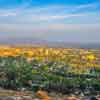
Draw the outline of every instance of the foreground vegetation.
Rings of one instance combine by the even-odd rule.
[[[29,90],[36,91],[40,89],[46,90],[48,91],[52,91],[65,93],[69,94],[68,93],[76,92],[76,90],[79,90],[84,93],[88,90],[92,93],[94,93],[94,91],[99,92],[100,90],[100,78],[99,80],[100,74],[100,69],[96,69],[92,70],[89,74],[84,74],[74,73],[69,72],[69,67],[71,67],[66,64],[61,64],[58,62],[48,61],[44,62],[39,60],[34,59],[29,61],[23,56],[17,56],[15,57],[10,56],[6,57],[0,57],[0,87],[2,87],[8,89],[13,89],[18,90],[25,89]]]

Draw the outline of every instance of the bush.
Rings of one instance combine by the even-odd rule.
[[[0,65],[3,65],[1,66],[0,67],[0,78],[1,78],[2,75],[2,79],[0,79],[0,85],[1,86],[6,88],[15,89],[23,88],[24,87],[32,90],[35,91],[39,89],[45,89],[49,91],[51,90],[52,91],[64,92],[68,93],[74,91],[72,90],[78,87],[79,89],[84,91],[88,86],[92,87],[96,90],[100,91],[100,86],[99,84],[100,82],[96,80],[87,80],[86,78],[82,78],[82,79],[79,77],[75,78],[74,75],[74,74],[69,73],[74,77],[68,78],[66,76],[68,68],[68,67],[61,65],[61,68],[56,65],[53,63],[48,64],[44,62],[44,63],[37,60],[34,60],[30,62],[26,61],[28,60],[22,56],[19,56],[15,57],[1,57],[0,60]]]
[[[24,57],[7,57],[5,58],[1,58],[3,62],[4,61],[5,62],[3,66],[4,66],[4,70],[3,71],[6,75],[6,81],[5,79],[6,82],[2,85],[7,88],[12,88],[12,89],[21,87],[27,85],[29,85],[28,81],[32,80],[32,74],[33,76],[32,71],[32,67],[27,61]]]

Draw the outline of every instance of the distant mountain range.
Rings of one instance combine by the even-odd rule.
[[[100,49],[100,43],[72,43],[68,42],[70,43],[66,42],[52,42],[44,40],[42,40],[34,38],[1,38],[0,40],[0,44],[4,45],[2,44],[12,45],[16,45],[31,46],[44,46],[51,47],[55,47],[58,48],[56,47],[67,48],[78,48],[93,49]]]

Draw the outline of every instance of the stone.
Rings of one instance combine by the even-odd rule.
[[[39,90],[36,94],[36,96],[43,100],[52,100],[51,97],[49,97],[47,92]]]
[[[4,97],[0,97],[0,100],[32,100],[34,99],[30,96],[17,97],[15,96],[4,96],[6,97],[2,96]],[[37,100],[39,100],[38,98]]]
[[[41,99],[35,98],[32,100],[39,100]]]
[[[23,95],[22,100],[33,100],[31,96],[24,96]]]
[[[6,97],[0,97],[0,100],[16,100],[16,97],[8,96]],[[17,100],[18,100],[18,99],[17,98]]]

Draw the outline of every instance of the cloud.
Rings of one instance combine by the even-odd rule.
[[[18,15],[17,14],[13,12],[10,12],[6,13],[0,13],[0,16],[3,17],[14,16]]]
[[[7,13],[7,12],[10,13],[16,13],[16,15],[23,14],[25,15],[26,14],[40,15],[41,14],[57,14],[58,12],[58,14],[73,13],[73,11],[77,13],[78,13],[78,11],[83,9],[83,10],[87,11],[87,9],[90,9],[88,10],[97,8],[100,6],[96,3],[89,4],[77,5],[70,6],[68,5],[50,5],[46,6],[34,7],[29,7],[30,3],[31,2],[25,2],[25,3],[15,8],[13,8],[7,9],[9,8],[5,9],[7,8],[3,9],[0,9],[0,12]],[[26,1],[28,0],[24,0]]]

